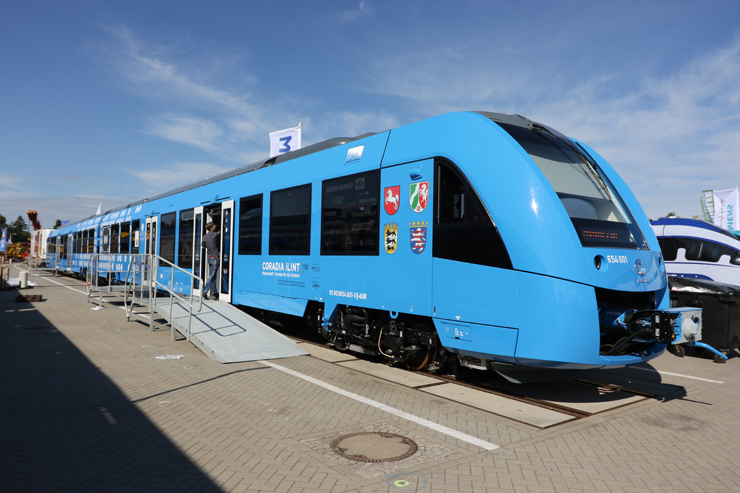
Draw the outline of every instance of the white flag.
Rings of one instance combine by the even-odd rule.
[[[95,215],[98,216],[96,215],[101,215],[102,213],[102,203],[100,203],[96,213]]]
[[[271,157],[301,148],[301,127],[299,122],[299,126],[269,133],[270,141],[270,157]]]
[[[740,192],[737,188],[725,190],[706,190],[702,192],[702,204],[705,220],[712,223],[721,228],[731,230],[736,230],[740,229],[740,225],[737,216],[740,212]]]

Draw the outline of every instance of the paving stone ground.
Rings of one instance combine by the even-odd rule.
[[[86,298],[83,283],[69,277],[30,277],[39,285],[22,293],[44,295],[41,303],[16,303],[17,290],[0,292],[0,492],[160,491],[189,492],[374,492],[379,491],[474,492],[720,492],[740,490],[740,378],[738,353],[725,364],[715,364],[710,357],[663,355],[650,365],[663,374],[641,370],[623,370],[621,374],[644,380],[658,380],[685,388],[684,396],[663,401],[654,399],[542,430],[308,356],[273,361],[281,366],[411,414],[501,446],[491,452],[256,362],[220,365],[186,342],[171,342],[169,332],[149,332],[147,326],[126,320],[124,310],[111,304],[96,312]],[[408,436],[420,446],[416,455],[396,463],[355,463],[330,451],[328,443],[341,434],[376,430]],[[169,353],[184,355],[180,360],[158,360],[153,357]],[[665,374],[666,372],[724,382],[718,383]]]

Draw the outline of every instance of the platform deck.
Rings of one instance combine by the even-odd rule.
[[[188,339],[212,359],[222,363],[230,363],[284,358],[307,355],[306,351],[302,349],[292,340],[231,305],[217,300],[203,301],[201,312],[194,312],[188,334],[188,310],[185,304],[173,300],[172,315],[176,330]],[[157,311],[161,317],[169,318],[170,298],[157,298]]]

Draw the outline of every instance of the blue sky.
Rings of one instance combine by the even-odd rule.
[[[93,214],[102,201],[104,211],[268,156],[268,132],[302,123],[304,146],[332,137],[381,131],[451,111],[480,110],[522,114],[584,141],[605,157],[626,180],[651,218],[674,211],[683,216],[700,214],[700,190],[740,186],[740,2],[722,1],[436,1],[217,1],[57,1],[5,0],[0,3],[0,213],[12,220],[33,208],[46,228],[58,219],[75,221]]]

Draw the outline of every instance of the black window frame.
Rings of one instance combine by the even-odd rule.
[[[380,169],[373,169],[322,181],[321,214],[321,238],[320,255],[325,256],[378,256],[380,252],[380,209],[382,198]],[[373,197],[358,198],[368,192],[356,193],[359,179],[363,184],[361,190],[375,190],[374,202],[359,202]],[[356,228],[366,224],[370,226],[364,229]],[[338,188],[352,183],[352,187]],[[367,206],[371,210],[364,210]]]
[[[677,261],[679,249],[684,249],[684,256],[685,260],[693,262],[702,262],[717,263],[725,255],[729,256],[731,260],[740,254],[740,251],[718,242],[689,237],[659,237],[658,240],[663,257],[666,262]]]
[[[131,248],[131,253],[139,254],[140,249],[139,240],[140,235],[141,219],[134,219],[131,224],[131,233],[132,237]],[[134,252],[133,248],[136,248],[136,251]]]
[[[263,228],[264,208],[264,198],[262,193],[240,198],[239,203],[239,226],[238,249],[238,255],[262,255]],[[251,211],[259,210],[259,214]]]
[[[111,225],[110,234],[110,243],[109,252],[112,254],[118,254],[119,252],[120,223],[116,223]]]
[[[88,253],[96,253],[95,250],[95,229],[89,229],[88,232],[88,240],[87,249]]]
[[[177,212],[170,212],[172,213],[161,214],[158,223],[159,258],[160,256],[159,266],[169,266],[164,261],[175,263],[177,236]],[[167,251],[171,248],[171,252]]]
[[[270,210],[269,255],[310,255],[311,233],[311,215],[312,193],[312,183],[308,184],[272,191],[270,195]],[[302,229],[291,235],[280,235],[276,234],[276,218],[275,213],[277,200],[281,200],[286,193],[289,197],[292,192],[302,191],[307,189],[308,204],[298,204],[305,208],[306,214],[294,215],[291,217],[301,216],[305,216],[305,220],[301,220],[299,225]],[[301,238],[301,248],[286,248],[282,245],[282,241],[287,239],[289,244],[290,238]],[[279,226],[290,226],[290,222]]]
[[[193,250],[194,240],[193,236],[195,217],[194,208],[183,210],[179,211],[179,220],[178,243],[177,248],[178,252],[177,259],[177,265],[182,268],[191,269],[193,262]],[[189,243],[190,247],[190,252],[188,255],[186,248]],[[190,218],[188,219],[183,216],[189,214]]]

